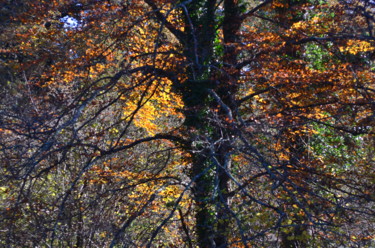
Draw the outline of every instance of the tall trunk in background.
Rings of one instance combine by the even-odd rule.
[[[228,174],[231,169],[231,153],[233,142],[235,135],[232,125],[232,118],[235,118],[234,113],[227,112],[236,110],[235,96],[237,92],[238,88],[239,71],[236,67],[237,61],[237,46],[239,42],[237,32],[239,31],[241,24],[239,4],[237,0],[224,0],[224,18],[222,30],[223,30],[224,45],[223,64],[225,73],[221,74],[217,88],[215,90],[221,102],[221,109],[220,113],[221,121],[226,123],[226,128],[218,130],[217,135],[222,135],[216,139],[223,139],[215,153],[218,155],[217,161],[219,162],[217,170],[218,185],[217,208],[217,227],[215,241],[217,247],[227,247],[231,228],[230,213],[229,209],[230,207],[228,194],[230,190],[230,178]]]

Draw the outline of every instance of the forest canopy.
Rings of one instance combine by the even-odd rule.
[[[0,247],[276,247],[287,248],[310,247],[375,247],[374,199],[375,124],[375,2],[368,0],[192,0],[181,1],[159,0],[3,0],[0,7]]]

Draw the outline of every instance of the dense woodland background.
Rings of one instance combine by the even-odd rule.
[[[374,247],[375,117],[375,2],[368,0],[194,0],[179,1],[158,0],[1,0],[0,8],[0,247],[299,247]]]

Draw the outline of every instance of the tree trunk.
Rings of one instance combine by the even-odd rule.
[[[213,207],[212,206],[212,176],[208,169],[210,165],[207,163],[207,159],[204,155],[200,154],[195,157],[193,163],[191,174],[192,179],[195,180],[192,190],[194,196],[195,206],[195,214],[196,222],[195,226],[199,247],[215,247],[213,238],[214,234],[214,216],[215,216]]]
[[[192,190],[194,196],[197,240],[199,247],[228,247],[230,236],[229,185],[230,157],[232,138],[232,124],[228,120],[228,110],[235,109],[235,102],[233,98],[237,90],[237,81],[240,73],[234,68],[237,61],[236,45],[237,39],[236,35],[241,23],[238,3],[234,0],[224,1],[224,11],[225,15],[223,23],[218,23],[215,18],[216,0],[207,0],[205,1],[194,1],[186,6],[185,33],[185,55],[192,63],[189,69],[189,80],[177,86],[185,105],[185,124],[188,128],[188,134],[191,138],[191,145],[192,167],[189,175],[194,182]],[[231,66],[220,71],[212,69],[214,50],[214,41],[217,37],[216,28],[221,25],[223,29],[225,47],[222,59],[225,64]],[[218,113],[219,120],[215,122],[210,120],[209,116],[218,105],[222,105]],[[222,125],[229,126],[223,130]],[[208,96],[215,93],[215,97]]]

